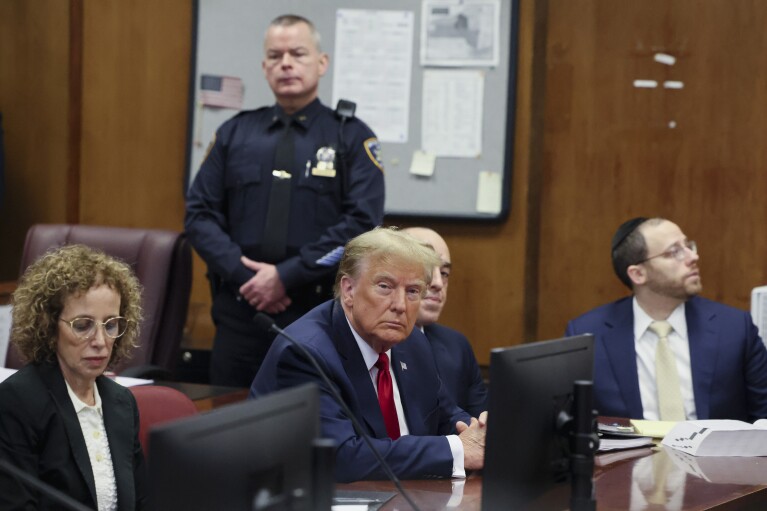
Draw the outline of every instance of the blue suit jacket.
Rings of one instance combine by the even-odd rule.
[[[333,299],[317,307],[288,327],[285,331],[312,353],[335,386],[376,447],[398,477],[404,479],[452,476],[453,458],[445,435],[454,433],[455,422],[461,420],[468,423],[470,416],[456,406],[445,390],[438,376],[432,353],[427,340],[417,328],[407,339],[391,349],[392,368],[396,378],[410,434],[393,441],[388,438],[372,380],[340,304]],[[277,336],[251,387],[251,398],[308,382],[315,382],[321,389],[320,411],[323,436],[336,441],[336,479],[342,481],[386,478],[376,459],[355,431],[352,424],[312,366],[284,336]]]
[[[687,300],[685,310],[688,332],[693,391],[698,419],[734,419],[748,421],[767,417],[767,353],[749,314],[741,310],[698,297]],[[643,418],[643,408],[640,395],[634,342],[632,297],[628,297],[597,308],[569,322],[565,335],[595,333],[594,395],[595,405],[600,415],[636,418]]]
[[[438,371],[444,385],[458,406],[474,417],[478,417],[480,413],[487,410],[487,390],[481,375],[479,367],[471,346],[466,337],[456,330],[437,324],[433,324],[424,327],[424,332],[431,345]]]

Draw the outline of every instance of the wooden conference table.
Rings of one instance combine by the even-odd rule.
[[[717,510],[721,511],[746,510],[767,510],[767,458],[698,458],[691,460],[661,447],[601,454],[597,456],[594,477],[597,511],[617,510]],[[470,475],[463,484],[448,480],[403,481],[403,485],[421,510],[453,509],[469,511],[479,511],[481,507],[482,475]],[[569,497],[569,485],[564,485],[548,493],[530,509],[541,510],[567,509]],[[392,483],[385,481],[338,484],[338,490],[395,491]],[[411,509],[405,499],[398,495],[383,506],[380,510]],[[666,484],[655,485],[654,472],[663,472]]]
[[[715,510],[722,511],[767,510],[767,458],[696,458],[661,447],[609,452],[595,457],[594,483],[598,511],[627,510],[665,510],[686,511]],[[449,509],[476,511],[481,510],[482,474],[472,474],[465,480],[429,480],[403,481],[403,485],[416,503],[424,511]],[[199,410],[203,411],[246,399],[248,390],[184,383],[163,383],[187,393],[194,401]],[[569,495],[569,485],[563,485],[546,494],[531,510],[566,509]],[[378,491],[395,492],[394,485],[387,481],[363,481],[336,485],[341,490]],[[398,495],[381,507],[382,511],[411,509],[402,496]]]

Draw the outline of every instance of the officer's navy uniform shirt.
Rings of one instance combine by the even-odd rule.
[[[295,289],[322,280],[331,284],[345,244],[348,240],[382,223],[384,199],[383,169],[378,159],[378,143],[371,129],[356,118],[347,120],[343,130],[346,153],[344,164],[340,164],[339,130],[340,118],[317,99],[293,116],[295,159],[290,169],[292,186],[286,260],[280,261],[265,261],[275,264],[289,296],[296,302]],[[220,127],[188,195],[185,227],[191,242],[213,272],[235,293],[254,274],[239,261],[241,254],[260,262],[265,221],[268,209],[275,149],[284,132],[286,115],[278,105],[239,113]],[[335,177],[324,176],[313,171],[318,165],[318,150],[329,147],[335,151]],[[343,195],[343,179],[347,179],[347,194]]]

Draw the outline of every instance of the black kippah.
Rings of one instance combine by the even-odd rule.
[[[629,220],[620,225],[612,239],[611,246],[611,250],[614,252],[623,241],[641,224],[649,219],[645,217],[637,217]]]

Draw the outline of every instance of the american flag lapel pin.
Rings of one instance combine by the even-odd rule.
[[[400,360],[401,370],[403,371],[407,370],[407,366],[405,362],[401,361]]]

